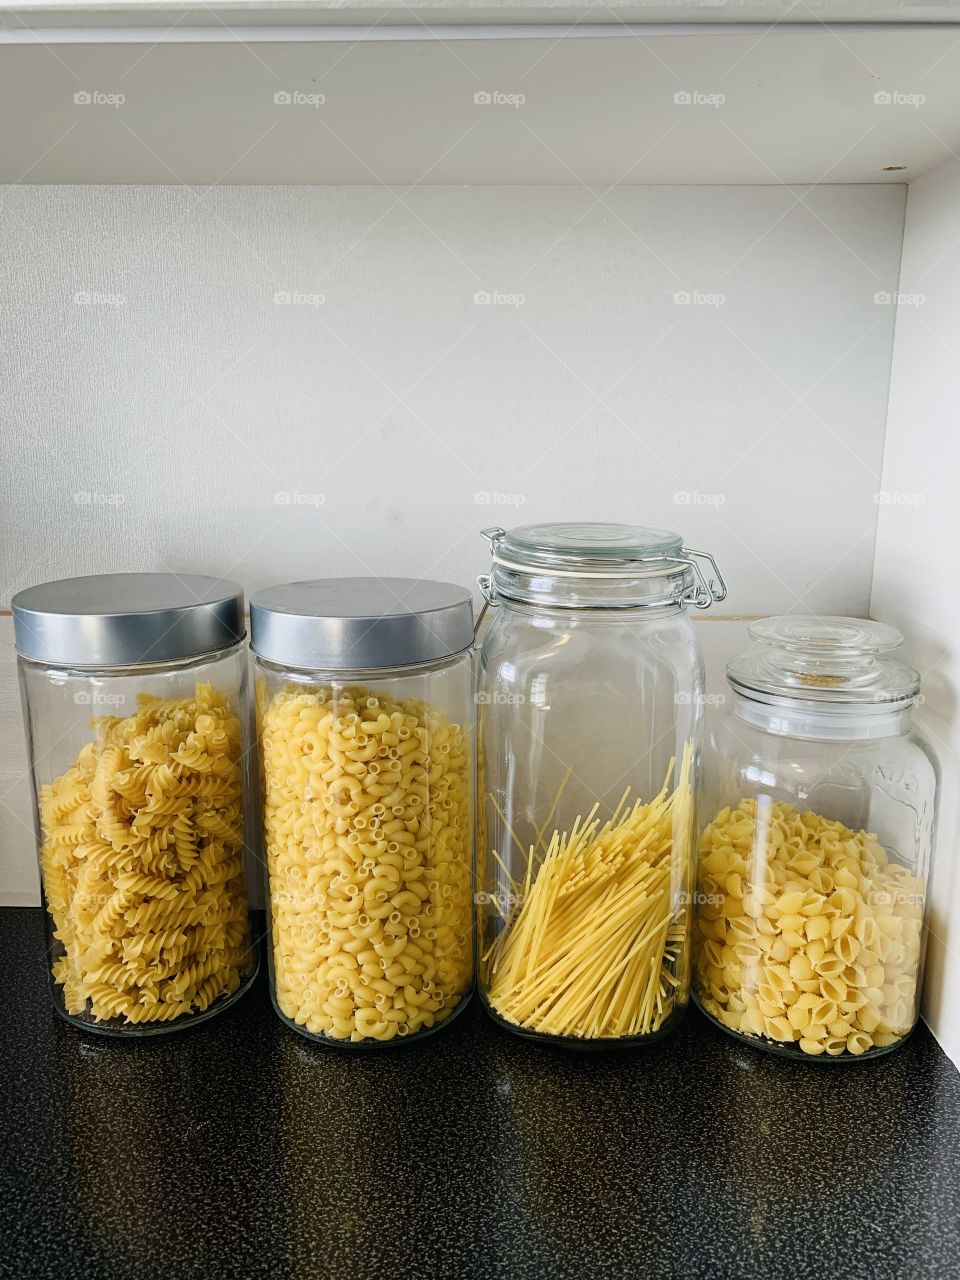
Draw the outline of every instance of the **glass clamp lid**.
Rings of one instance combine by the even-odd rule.
[[[479,576],[478,584],[487,604],[495,604],[497,597],[569,607],[632,607],[692,604],[702,610],[726,598],[726,586],[712,554],[685,547],[678,533],[623,523],[533,523],[507,531],[497,527],[481,531],[490,543],[493,561],[492,574]]]
[[[823,704],[838,710],[847,705],[861,709],[889,709],[892,705],[909,706],[916,700],[921,677],[912,667],[886,656],[902,644],[904,636],[893,626],[858,618],[786,615],[754,621],[748,628],[754,646],[733,658],[727,666],[727,677],[732,689],[763,701],[798,701]]]

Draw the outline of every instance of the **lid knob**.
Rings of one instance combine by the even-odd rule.
[[[867,619],[829,616],[782,615],[751,622],[749,632],[755,646],[731,660],[726,671],[731,686],[753,696],[762,695],[833,704],[834,708],[869,705],[912,704],[919,689],[919,675],[913,668],[885,656],[902,644],[903,636],[896,628]]]

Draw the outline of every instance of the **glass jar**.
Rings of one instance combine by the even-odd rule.
[[[447,1023],[463,1007],[473,985],[471,887],[474,817],[473,619],[470,593],[451,584],[401,579],[346,578],[294,583],[261,592],[251,601],[252,638],[257,674],[257,703],[268,884],[270,989],[276,1011],[287,1024],[308,1037],[338,1045],[376,1047],[419,1039]]]
[[[754,622],[749,629],[755,645],[728,664],[729,706],[712,737],[702,811],[709,819],[700,841],[695,989],[698,1004],[720,1027],[774,1052],[826,1063],[881,1055],[905,1040],[917,1021],[924,945],[923,921],[937,806],[938,768],[929,747],[910,722],[919,687],[918,672],[885,655],[903,642],[893,627],[853,618],[785,616]]]
[[[256,975],[257,955],[251,933],[244,865],[245,771],[248,701],[242,589],[234,583],[201,576],[164,574],[114,574],[62,580],[23,590],[13,600],[14,626],[32,778],[52,989],[56,1008],[68,1021],[87,1030],[115,1036],[157,1035],[205,1020],[234,1001]]]
[[[485,530],[493,552],[493,573],[479,583],[496,612],[482,646],[479,678],[481,823],[478,838],[478,987],[489,1014],[518,1034],[567,1045],[616,1047],[650,1041],[669,1030],[681,1017],[688,1002],[695,801],[703,706],[703,664],[687,605],[705,608],[726,593],[703,576],[697,553],[685,550],[676,534],[638,527],[603,523],[530,525],[512,530]]]

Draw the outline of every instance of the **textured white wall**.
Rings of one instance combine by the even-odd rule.
[[[715,549],[730,575],[732,611],[749,614],[794,607],[862,613],[868,604],[894,309],[873,303],[875,292],[896,290],[905,187],[829,186],[797,197],[783,188],[625,188],[607,196],[608,211],[580,189],[419,189],[402,197],[379,188],[6,188],[0,282],[6,334],[0,353],[4,405],[2,501],[8,528],[0,571],[2,597],[41,578],[106,569],[192,569],[237,577],[251,589],[289,576],[357,572],[434,574],[468,582],[484,563],[478,528],[494,522],[596,516],[679,527],[692,544]],[[724,305],[674,304],[677,292],[725,296]],[[478,292],[525,296],[522,306],[474,303]],[[279,292],[324,298],[322,305],[274,303]],[[523,499],[520,506],[474,501],[482,493]],[[125,301],[76,303],[78,293]],[[278,492],[304,500],[279,505]]]
[[[251,591],[281,579],[346,573],[419,574],[470,583],[485,564],[480,527],[545,519],[607,518],[679,528],[691,544],[715,551],[729,580],[731,615],[801,610],[866,613],[870,591],[894,310],[873,297],[897,289],[905,187],[860,186],[627,188],[595,198],[579,188],[317,188],[5,187],[0,255],[2,425],[0,607],[23,585],[59,576],[110,570],[190,570],[235,577]],[[35,893],[9,641],[0,636],[0,813],[6,829],[0,897]],[[477,293],[524,296],[521,304],[474,302]],[[277,304],[280,291],[302,299]]]
[[[960,388],[960,163],[953,162],[912,184],[909,189],[884,468],[872,606],[873,616],[898,624],[907,636],[907,653],[923,674],[925,702],[917,717],[941,755],[943,782],[937,860],[931,888],[931,913],[924,1015],[953,1061],[960,1064],[960,878],[957,872],[957,846],[960,833],[960,605],[957,590],[956,549],[960,533],[960,434],[957,429]]]

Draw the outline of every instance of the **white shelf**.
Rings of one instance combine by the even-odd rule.
[[[956,21],[960,16],[959,0],[870,0],[812,0],[805,6],[794,0],[583,0],[579,3],[564,0],[430,0],[390,4],[380,0],[208,0],[202,5],[175,0],[23,0],[5,7],[0,16],[0,27],[57,29],[111,27],[115,29],[164,28],[176,23],[178,29],[227,27],[303,27],[333,25],[445,26],[495,24],[509,25],[589,23],[603,25],[635,24],[646,25],[709,23],[719,25],[806,23],[814,26],[825,23],[928,23]]]
[[[86,33],[86,43],[39,43],[39,33],[0,49],[0,113],[20,124],[0,142],[0,181],[49,183],[568,184],[742,184],[904,181],[935,167],[960,150],[960,31],[931,27],[785,30],[653,31],[615,27],[591,34],[524,30],[523,38],[485,30],[335,29],[279,40],[264,31],[221,31],[180,43],[177,30],[131,45]],[[323,95],[323,105],[277,104],[274,95]],[[75,94],[108,95],[103,102],[75,103]],[[477,94],[508,96],[487,104],[475,101]]]

